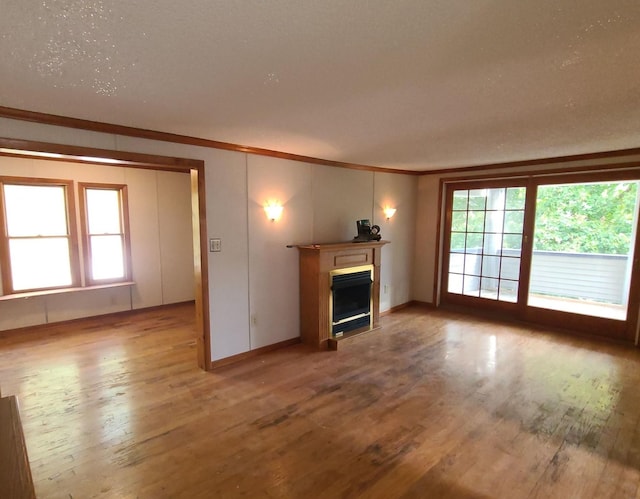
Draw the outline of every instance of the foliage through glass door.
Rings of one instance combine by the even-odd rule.
[[[539,185],[537,190],[535,223],[528,302],[530,306],[618,320],[626,320],[633,259],[633,247],[637,214],[638,182],[633,181],[619,182],[605,182]]]

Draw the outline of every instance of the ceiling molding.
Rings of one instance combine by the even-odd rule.
[[[465,173],[469,172],[511,168],[533,166],[547,165],[555,163],[564,163],[604,159],[616,158],[640,154],[640,148],[626,149],[562,156],[542,158],[509,162],[457,167],[438,170],[428,170],[419,172],[422,175],[447,175],[453,173]],[[598,165],[599,168],[604,165]]]
[[[100,122],[24,110],[0,106],[0,118],[5,118],[97,132],[168,142],[246,153],[326,166],[336,167],[382,173],[388,173],[414,175],[422,175],[420,171],[394,169],[329,160],[254,147],[163,132]]]
[[[5,118],[57,126],[146,139],[167,142],[240,152],[319,165],[383,173],[414,175],[446,175],[454,173],[468,173],[476,171],[545,165],[553,163],[564,163],[624,157],[631,155],[640,154],[640,147],[634,148],[563,156],[549,157],[526,160],[478,165],[471,165],[433,170],[405,170],[371,166],[323,159],[260,148],[158,131],[56,115],[0,106],[0,118]],[[150,164],[156,164],[153,160]]]

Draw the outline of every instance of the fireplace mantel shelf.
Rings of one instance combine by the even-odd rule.
[[[381,240],[379,241],[374,241],[356,242],[352,241],[331,243],[310,244],[302,245],[296,245],[295,247],[302,249],[322,251],[346,249],[358,249],[376,247],[380,247],[391,242],[389,241]]]
[[[342,339],[350,338],[358,334],[372,331],[379,328],[380,263],[382,247],[390,241],[377,241],[355,242],[351,241],[334,243],[297,245],[300,256],[300,301],[301,337],[303,342],[322,349],[337,349],[338,339],[331,335],[332,321],[330,314],[331,284],[330,275],[332,271],[369,265],[373,267],[372,303],[371,312],[372,317],[371,326],[345,334]]]

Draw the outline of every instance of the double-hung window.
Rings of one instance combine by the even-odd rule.
[[[76,184],[72,181],[10,177],[0,177],[0,269],[2,276],[2,295],[88,286],[131,281],[131,274],[126,185],[78,183],[81,240],[78,236],[78,227],[74,200]]]
[[[79,285],[77,242],[73,205],[73,185],[71,181],[38,179],[10,178],[0,178],[0,195],[2,219],[0,254],[4,294],[75,286]]]
[[[80,183],[79,188],[82,207],[82,227],[85,258],[85,278],[88,285],[122,281],[130,279],[130,259],[127,210],[127,189],[125,185],[95,184]]]

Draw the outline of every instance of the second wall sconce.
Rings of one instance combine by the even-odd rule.
[[[396,212],[396,208],[387,207],[383,210],[387,220],[389,220],[393,217]]]
[[[271,203],[265,204],[264,209],[268,219],[272,222],[274,222],[279,219],[282,215],[283,211],[283,206],[275,201]]]

